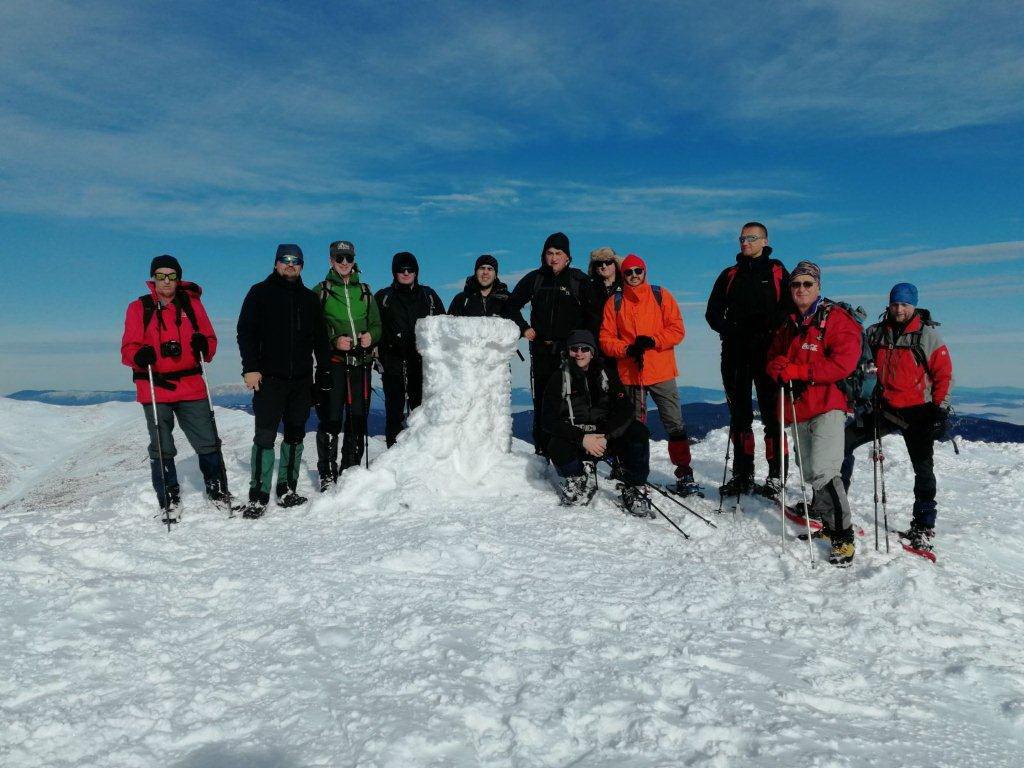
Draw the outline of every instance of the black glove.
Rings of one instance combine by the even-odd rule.
[[[133,358],[135,365],[140,368],[144,369],[155,364],[157,360],[156,350],[151,346],[145,345],[138,349]]]
[[[644,351],[655,348],[655,342],[651,337],[640,335],[642,336],[637,336],[634,343],[637,348]]]
[[[638,346],[636,342],[627,346],[626,351],[626,356],[634,360],[639,370],[643,370],[644,358],[643,359],[644,349]]]
[[[930,422],[929,429],[931,437],[934,441],[942,440],[946,435],[948,429],[949,417],[949,410],[933,403],[930,404]]]
[[[207,337],[201,333],[195,332],[192,336],[190,344],[193,354],[197,360],[202,356],[203,361],[208,361],[209,355],[209,343]]]

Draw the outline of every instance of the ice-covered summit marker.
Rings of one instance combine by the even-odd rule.
[[[372,462],[369,470],[348,469],[342,477],[337,495],[329,493],[324,502],[363,505],[366,500],[394,490],[476,496],[508,493],[504,483],[489,483],[491,473],[529,475],[529,457],[511,454],[511,374],[509,364],[520,336],[516,324],[506,319],[435,316],[419,320],[416,327],[417,348],[424,360],[423,402],[409,417],[407,429],[400,434],[396,445]]]

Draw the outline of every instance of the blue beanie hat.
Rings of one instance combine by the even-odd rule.
[[[889,294],[889,304],[898,303],[905,304],[916,307],[918,304],[918,290],[916,286],[910,283],[905,282],[894,285]]]

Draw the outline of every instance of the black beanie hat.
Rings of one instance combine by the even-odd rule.
[[[404,268],[408,268],[418,274],[419,270],[418,263],[415,256],[410,252],[405,251],[394,254],[392,262],[392,274],[396,274]]]
[[[589,346],[596,353],[597,349],[597,345],[592,332],[584,329],[578,329],[573,331],[568,335],[566,344],[567,348],[583,345]]]
[[[497,274],[498,270],[498,262],[496,258],[489,254],[485,254],[478,257],[474,267],[474,271],[482,266],[487,265],[491,266]]]
[[[179,281],[182,276],[181,266],[176,258],[168,254],[164,254],[154,258],[151,262],[150,272],[150,276],[154,275],[157,269],[162,268],[169,268],[174,270],[177,274]]]
[[[548,236],[544,244],[541,255],[543,262],[544,255],[549,248],[554,248],[562,251],[571,259],[570,244],[569,239],[563,232],[555,232]]]
[[[304,259],[303,253],[300,247],[296,244],[283,243],[278,245],[275,257],[275,261],[283,256],[291,255],[292,256],[296,256],[300,259]]]

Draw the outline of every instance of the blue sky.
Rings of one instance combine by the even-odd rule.
[[[418,254],[424,280],[449,300],[480,252],[496,253],[507,280],[536,265],[544,236],[557,229],[569,233],[577,266],[599,245],[646,258],[652,277],[681,300],[689,335],[680,351],[681,384],[717,386],[717,342],[703,322],[703,306],[715,275],[734,258],[739,225],[752,218],[767,222],[776,254],[790,266],[807,257],[822,263],[826,294],[881,312],[891,283],[909,279],[940,321],[962,385],[1014,385],[1024,380],[1024,269],[1024,152],[1024,15],[1014,3],[790,2],[769,7],[762,3],[236,3],[4,2],[0,7],[0,281],[0,393],[23,388],[130,388],[118,351],[125,305],[142,292],[151,256],[170,251],[182,261],[186,277],[199,282],[226,349],[211,369],[215,382],[238,381],[233,322],[247,287],[268,274],[277,242],[299,242],[307,253],[306,282],[323,277],[331,239],[353,239],[363,271],[375,289],[390,281],[390,256],[399,249]]]

